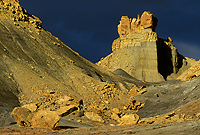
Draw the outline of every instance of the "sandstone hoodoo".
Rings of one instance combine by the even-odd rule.
[[[112,53],[98,62],[97,65],[101,66],[112,71],[114,71],[118,69],[122,69],[128,73],[132,76],[140,80],[152,82],[164,81],[165,80],[175,79],[185,70],[190,67],[193,63],[190,59],[179,54],[177,50],[172,43],[174,41],[169,37],[166,39],[162,39],[158,37],[155,31],[157,25],[158,19],[150,12],[145,11],[141,16],[139,14],[137,18],[128,18],[128,16],[122,16],[120,23],[118,26],[118,30],[119,38],[113,41],[112,48]]]

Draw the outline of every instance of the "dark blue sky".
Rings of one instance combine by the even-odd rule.
[[[19,0],[21,4],[30,14],[34,14],[42,20],[44,28],[63,41],[67,45],[80,54],[80,55],[93,62],[97,62],[101,57],[104,57],[110,53],[111,53],[111,46],[114,39],[118,38],[117,26],[122,15],[126,15],[132,18],[137,17],[137,13],[141,15],[144,11],[151,11],[158,19],[158,25],[156,29],[158,36],[162,38],[166,38],[169,36],[174,40],[174,44],[178,49],[181,54],[185,56],[195,58],[196,60],[200,59],[200,39],[199,35],[200,31],[200,0]]]

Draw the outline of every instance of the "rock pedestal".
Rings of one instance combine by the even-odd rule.
[[[149,29],[145,29],[138,33],[130,33],[126,36],[124,35],[120,37],[113,42],[112,47],[113,52],[104,59],[97,63],[99,65],[109,69],[113,71],[118,69],[121,68],[134,77],[140,80],[148,81],[152,82],[157,81],[164,81],[164,78],[159,74],[158,69],[157,43],[158,38],[156,32],[153,32],[151,28],[147,28]]]
[[[137,19],[135,18],[132,19],[122,15],[120,23],[118,27],[119,38],[113,41],[112,48],[112,53],[98,62],[97,65],[101,66],[112,71],[119,69],[121,69],[125,71],[132,76],[138,79],[143,81],[154,82],[163,81],[169,79],[176,79],[181,72],[180,68],[186,69],[190,67],[186,63],[186,58],[178,53],[177,49],[176,49],[172,43],[173,41],[169,36],[166,40],[158,37],[155,31],[158,21],[156,17],[154,17],[152,13],[146,11],[140,16],[139,14]]]

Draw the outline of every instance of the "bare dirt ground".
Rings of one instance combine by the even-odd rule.
[[[153,125],[131,125],[115,126],[111,126],[93,127],[73,128],[67,127],[69,128],[57,130],[38,128],[0,128],[0,134],[4,135],[5,134],[52,134],[50,135],[57,134],[64,134],[83,135],[115,135],[113,134],[118,135],[124,134],[124,135],[128,134],[143,135],[189,135],[199,135],[200,133],[200,122],[194,122],[190,123],[181,123],[171,124],[159,125],[161,124]]]

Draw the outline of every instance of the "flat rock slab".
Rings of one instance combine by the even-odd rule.
[[[97,121],[103,123],[104,123],[104,120],[97,114],[93,112],[85,112],[85,116],[89,119],[93,121]]]
[[[199,81],[200,83],[200,78],[196,78],[196,79],[190,81],[184,82],[175,82],[174,84],[169,82],[164,82],[166,83],[159,86],[153,86],[146,88],[147,92],[141,95],[134,96],[135,99],[143,103],[145,103],[144,107],[137,112],[137,113],[140,117],[141,118],[146,118],[167,113],[175,109],[197,99],[199,99],[200,95],[199,90],[200,92]]]
[[[77,122],[64,119],[66,118],[61,118],[59,122],[59,127],[64,128],[75,128],[88,127],[94,127],[91,125],[79,122]]]

